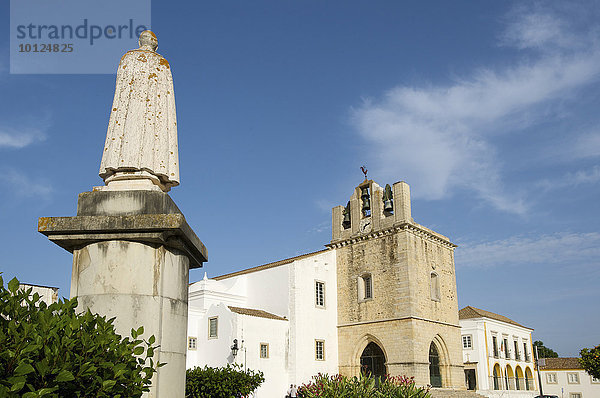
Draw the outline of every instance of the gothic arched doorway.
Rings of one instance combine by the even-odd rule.
[[[430,383],[432,387],[442,387],[442,379],[440,369],[440,357],[437,348],[433,342],[432,342],[430,346],[429,353],[429,365],[430,379]]]
[[[370,342],[363,351],[363,352],[360,358],[361,372],[366,374],[370,374],[375,377],[383,377],[387,374],[385,363],[386,362],[385,355],[380,347],[374,342]]]

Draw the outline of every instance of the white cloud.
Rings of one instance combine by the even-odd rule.
[[[537,183],[536,186],[546,191],[549,191],[562,188],[578,186],[584,184],[594,184],[600,182],[600,166],[596,165],[589,170],[582,170],[572,173],[568,173],[561,177],[554,180],[544,179]]]
[[[572,153],[573,157],[581,158],[596,157],[600,156],[600,133],[597,132],[593,133],[584,134],[578,137],[573,148]]]
[[[8,168],[6,169],[0,169],[0,183],[3,187],[4,191],[13,193],[16,197],[36,197],[42,199],[53,193],[53,188],[48,182],[30,178],[22,172]]]
[[[322,222],[311,228],[307,231],[310,234],[318,234],[331,229],[331,224],[330,219],[326,221]]]
[[[330,200],[324,199],[319,199],[315,201],[315,203],[316,207],[320,210],[326,213],[330,213],[332,208],[336,206],[337,204]]]
[[[5,128],[0,127],[0,148],[12,148],[17,149],[25,147],[39,141],[43,141],[46,137],[45,133],[39,129],[33,129],[27,128],[22,130],[18,130],[11,128],[3,127]]]
[[[550,235],[534,236],[515,236],[504,240],[476,243],[462,243],[456,250],[456,267],[484,267],[482,268],[538,264],[573,266],[586,265],[597,265],[600,257],[600,233],[596,232],[589,233],[562,233]]]
[[[386,179],[394,180],[399,176],[411,182],[415,197],[434,199],[446,198],[457,188],[473,192],[481,199],[501,210],[514,213],[524,213],[528,207],[518,192],[507,193],[502,180],[502,153],[490,138],[508,132],[518,132],[523,128],[548,119],[540,109],[564,98],[578,89],[600,80],[600,46],[588,46],[584,51],[555,51],[543,53],[532,61],[526,61],[497,71],[491,68],[477,70],[471,75],[442,86],[411,87],[405,86],[392,88],[379,100],[367,100],[352,112],[352,120],[360,135],[368,142],[367,147],[373,150],[367,154],[370,166]],[[530,13],[515,21],[508,27],[506,36],[520,48],[553,44],[562,49],[564,40],[571,40],[564,31],[565,24],[553,17]]]
[[[514,46],[520,49],[534,48],[546,50],[555,46],[562,47],[570,47],[576,44],[577,40],[569,31],[565,21],[561,19],[549,10],[543,10],[539,9],[539,5],[534,5],[537,9],[532,12],[525,7],[517,7],[510,15],[511,21],[503,35],[501,36],[503,43],[510,46]]]

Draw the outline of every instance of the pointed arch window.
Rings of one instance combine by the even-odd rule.
[[[430,383],[432,387],[442,387],[442,378],[440,368],[440,359],[438,350],[434,343],[432,342],[429,349],[429,363],[430,379]]]
[[[387,372],[386,367],[386,360],[385,355],[382,349],[375,342],[370,342],[365,348],[360,358],[361,372],[365,374],[371,375],[376,378],[383,378]]]

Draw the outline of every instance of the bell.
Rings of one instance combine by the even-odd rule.
[[[362,206],[363,213],[370,210],[370,198],[367,186],[362,189],[361,197],[363,205]]]
[[[384,207],[384,212],[392,213],[393,211],[393,196],[391,188],[389,184],[386,184],[383,197]]]
[[[393,211],[393,204],[392,200],[385,200],[384,203],[384,212],[392,213]]]
[[[350,209],[350,203],[348,200],[347,206],[344,208],[343,213],[344,218],[343,219],[342,225],[345,230],[351,226]]]

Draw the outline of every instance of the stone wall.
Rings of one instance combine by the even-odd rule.
[[[455,336],[459,329],[437,323],[410,318],[404,319],[383,321],[340,327],[338,331],[340,374],[355,376],[360,373],[360,355],[369,342],[374,342],[380,346],[386,355],[387,372],[391,375],[399,375],[414,376],[418,385],[430,385],[429,372],[429,346],[434,339],[440,347],[440,354],[445,364],[442,368],[442,379],[444,387],[464,388],[464,376],[462,364],[456,362],[456,352],[460,352],[460,346]]]
[[[394,204],[397,214],[383,214],[380,194],[381,188],[371,181],[366,181],[359,187],[369,185],[372,193],[371,214],[365,216],[357,211],[361,204],[357,187],[351,198],[352,226],[346,229],[338,225],[343,216],[340,205],[333,209],[333,240],[329,246],[336,249],[337,260],[338,315],[339,364],[341,374],[356,375],[360,372],[360,355],[369,342],[376,342],[385,353],[387,372],[392,375],[414,376],[418,385],[430,384],[429,371],[429,346],[434,341],[440,355],[443,386],[464,389],[464,378],[454,262],[454,245],[445,237],[414,222],[410,214],[410,201],[408,185],[401,183],[394,184]],[[367,299],[361,298],[360,277],[371,274],[373,297]],[[357,222],[365,223],[365,217],[372,217],[372,229],[360,231],[356,226]],[[432,289],[432,274],[437,278],[439,289]]]

